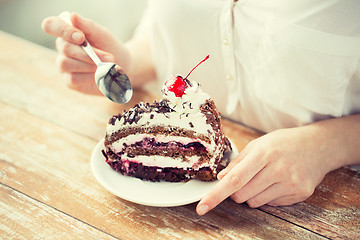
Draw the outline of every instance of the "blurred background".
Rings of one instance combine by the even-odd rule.
[[[147,3],[147,0],[138,0],[134,1],[124,0],[64,0],[60,1],[56,0],[0,0],[0,30],[20,37],[49,48],[55,48],[55,38],[44,33],[41,28],[41,23],[44,18],[54,15],[58,15],[63,11],[77,12],[84,17],[92,19],[111,30],[119,39],[125,41],[129,39],[139,22]]]

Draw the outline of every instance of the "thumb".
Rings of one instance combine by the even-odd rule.
[[[116,39],[107,29],[90,19],[82,17],[78,14],[76,13],[72,13],[70,17],[73,24],[73,25],[85,34],[86,38],[92,46],[105,51],[110,51],[117,40]]]
[[[102,62],[115,62],[115,58],[113,54],[106,52],[103,51],[98,49],[94,49],[95,52],[98,56]]]

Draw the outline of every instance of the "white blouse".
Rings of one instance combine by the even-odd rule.
[[[233,119],[253,128],[266,132],[281,128],[299,126],[324,119],[360,113],[360,0],[242,0],[150,0],[147,13],[141,24],[150,29],[152,52],[160,84],[174,74],[180,74],[184,76],[200,61],[207,55],[211,55],[209,59],[195,70],[189,78],[200,83],[202,87],[215,101],[223,116]]]

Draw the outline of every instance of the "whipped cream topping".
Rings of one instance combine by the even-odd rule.
[[[165,85],[162,89],[163,100],[167,100],[169,107],[173,109],[174,111],[163,114],[161,113],[155,114],[152,112],[144,112],[141,117],[136,123],[132,122],[131,127],[149,127],[161,125],[166,126],[172,126],[195,131],[200,134],[204,134],[206,135],[212,132],[213,130],[210,125],[207,124],[205,115],[200,110],[200,106],[205,103],[207,99],[211,99],[209,95],[205,93],[200,89],[199,84],[193,81],[190,86],[186,88],[182,97],[176,97],[174,93],[168,90]],[[109,135],[116,132],[129,127],[130,123],[126,122],[124,118],[120,118],[111,124],[108,124],[106,130]],[[133,108],[128,111],[136,113]],[[144,106],[144,103],[140,103],[139,106]]]
[[[210,96],[206,93],[201,90],[200,85],[200,84],[194,81],[191,81],[187,80],[188,83],[183,95],[180,97],[176,97],[175,93],[169,90],[165,84],[163,85],[162,90],[161,89],[163,99],[169,100],[169,105],[175,110],[180,113],[186,113],[184,112],[193,113],[199,110],[201,105],[205,103],[207,99],[210,99]]]
[[[213,131],[211,126],[207,125],[205,116],[199,112],[191,114],[182,113],[176,112],[169,113],[163,114],[144,113],[140,119],[136,123],[132,123],[130,127],[144,127],[163,126],[167,126],[169,125],[175,127],[183,128],[187,130],[192,130],[197,132],[200,134],[207,134]],[[106,132],[110,135],[118,131],[128,128],[131,124],[125,122],[124,118],[116,120],[114,124],[108,124]]]

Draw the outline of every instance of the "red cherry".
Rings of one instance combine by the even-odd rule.
[[[189,87],[189,80],[187,80],[187,77],[191,74],[194,69],[198,67],[198,66],[209,58],[209,55],[208,55],[200,62],[189,72],[185,78],[182,78],[182,77],[178,75],[176,76],[172,76],[169,80],[165,82],[165,86],[167,87],[169,91],[174,92],[175,96],[178,97],[182,97],[186,88]]]
[[[181,97],[184,93],[185,89],[188,87],[184,80],[181,76],[174,76],[170,78],[165,84],[167,87],[169,91],[174,92],[175,96],[177,97]]]

